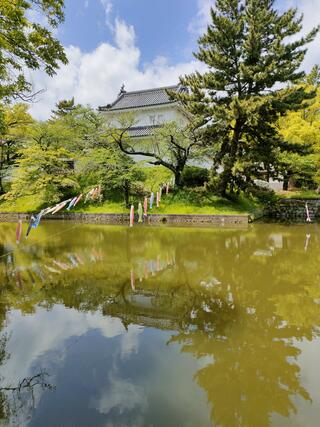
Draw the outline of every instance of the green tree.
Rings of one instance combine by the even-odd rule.
[[[28,129],[33,120],[31,116],[28,112],[28,106],[25,104],[16,104],[11,107],[7,106],[1,111],[3,112],[2,119],[2,132],[0,132],[0,194],[4,193],[3,180],[9,177],[12,167],[17,159],[18,155],[18,150],[25,140]]]
[[[124,196],[125,204],[129,205],[129,197],[131,193],[138,189],[138,182],[142,177],[142,173],[132,159],[121,151],[116,145],[111,143],[106,135],[109,135],[111,129],[106,129],[105,121],[102,116],[95,111],[90,107],[77,104],[71,99],[58,102],[51,118],[44,126],[53,129],[54,138],[60,139],[59,146],[62,146],[69,150],[77,160],[76,167],[76,175],[82,189],[86,191],[90,187],[100,184],[104,195],[109,196],[115,192],[120,190]]]
[[[166,168],[162,166],[154,166],[150,167],[143,167],[144,181],[143,183],[145,191],[149,193],[158,191],[160,186],[167,182],[171,182],[173,175],[171,171]]]
[[[312,69],[310,73],[306,76],[305,81],[308,84],[318,88],[320,85],[320,65],[315,65]]]
[[[205,33],[199,40],[199,51],[195,55],[197,59],[207,65],[208,71],[202,74],[198,72],[181,78],[181,83],[187,90],[171,94],[173,98],[179,100],[186,109],[203,123],[203,140],[214,149],[213,157],[215,170],[222,170],[217,181],[217,191],[223,195],[241,189],[246,189],[256,178],[277,176],[275,165],[277,158],[277,150],[285,148],[275,126],[279,116],[290,110],[298,110],[305,100],[313,97],[314,93],[308,91],[302,86],[296,85],[305,75],[299,70],[306,53],[306,45],[314,40],[319,28],[314,29],[303,38],[296,37],[302,28],[302,16],[298,16],[296,9],[290,9],[283,13],[276,11],[273,0],[217,0],[214,8],[210,10],[212,20]]]
[[[73,97],[69,100],[62,100],[56,103],[55,106],[56,109],[52,110],[52,115],[53,119],[57,119],[69,114],[74,111],[77,107],[75,103],[74,97]]]
[[[84,152],[93,147],[98,147],[103,141],[106,133],[105,126],[105,122],[102,116],[89,106],[84,106],[80,104],[75,104],[73,99],[68,101],[63,100],[56,104],[57,109],[53,111],[52,116],[48,122],[57,126],[61,126],[66,129],[67,129],[70,134],[66,143],[72,151]]]
[[[129,203],[130,194],[139,191],[139,183],[143,177],[143,173],[136,163],[128,156],[117,149],[117,147],[111,145],[103,148],[94,148],[88,151],[79,161],[77,168],[78,178],[80,183],[83,188],[96,185],[97,183],[101,185],[104,196],[114,196],[114,192],[121,191],[123,195],[125,205],[128,207]]]
[[[81,152],[78,148],[79,136],[72,127],[69,127],[62,119],[57,121],[35,122],[28,126],[25,132],[25,138],[20,148],[17,152],[16,167],[13,173],[10,191],[5,196],[6,199],[13,200],[23,196],[34,196],[43,204],[54,203],[65,197],[72,195],[79,189],[75,174],[74,165]]]
[[[32,88],[26,77],[25,70],[28,69],[33,70],[42,69],[50,76],[54,75],[60,63],[67,64],[67,59],[61,44],[53,35],[51,31],[57,27],[64,19],[63,8],[64,0],[1,0],[0,5],[0,18],[1,22],[0,33],[0,100],[3,99],[19,98],[24,100],[29,99]],[[40,25],[40,19],[44,19],[46,23]]]
[[[63,148],[59,148],[43,147],[35,143],[31,143],[26,148],[21,149],[21,156],[18,161],[18,167],[14,172],[12,185],[10,191],[4,196],[8,200],[14,200],[20,197],[27,196],[33,196],[39,201],[39,205],[52,204],[60,201],[62,197],[72,195],[78,187],[73,168],[71,165],[73,160],[69,151]]]
[[[116,131],[113,127],[109,133],[109,137],[115,142],[123,153],[133,156],[139,155],[148,158],[147,162],[152,165],[163,166],[172,172],[175,177],[175,184],[178,188],[182,185],[181,176],[184,169],[188,161],[197,157],[202,146],[201,140],[198,136],[197,127],[194,122],[190,122],[187,126],[182,127],[177,123],[173,121],[160,126],[154,131],[152,136],[145,142],[133,143],[128,134],[128,132],[134,124],[133,118],[129,117],[124,117],[119,120],[121,131]]]
[[[288,189],[290,180],[292,184],[312,188],[320,184],[319,166],[320,162],[320,98],[319,75],[319,67],[315,66],[309,75],[307,75],[302,84],[309,92],[316,91],[316,97],[308,102],[302,110],[290,112],[286,115],[280,118],[278,122],[278,129],[281,136],[287,144],[296,146],[298,152],[294,153],[286,150],[278,153],[277,164],[280,172],[284,179],[284,190]]]
[[[63,198],[75,195],[82,189],[86,191],[89,186],[102,185],[102,189],[105,194],[122,190],[127,205],[130,193],[138,189],[138,182],[142,175],[135,162],[128,156],[123,153],[112,142],[106,142],[106,128],[102,117],[89,107],[77,105],[72,101],[63,101],[57,104],[57,112],[49,120],[42,122],[33,122],[25,129],[23,142],[17,151],[16,166],[12,179],[11,187],[4,199],[15,200],[24,196],[35,196],[39,202],[38,205],[56,202]]]

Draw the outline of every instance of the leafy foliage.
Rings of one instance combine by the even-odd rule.
[[[209,181],[209,173],[208,169],[199,167],[191,166],[187,166],[184,170],[182,174],[182,185],[188,187],[198,187],[202,186],[207,182]]]
[[[140,169],[143,171],[144,179],[143,184],[144,190],[148,193],[159,191],[159,187],[165,183],[170,182],[173,176],[172,172],[163,166],[153,166],[151,167],[144,167]]]
[[[139,182],[143,177],[143,172],[139,169],[137,165],[131,158],[120,151],[115,146],[111,145],[103,148],[94,148],[88,151],[79,161],[77,168],[78,178],[80,183],[83,188],[89,188],[99,183],[102,187],[104,196],[109,196],[120,191],[123,195],[125,204],[129,206],[129,197],[131,192],[135,192],[143,191],[139,187]]]
[[[222,170],[217,180],[217,191],[221,194],[247,188],[256,178],[276,176],[278,172],[274,166],[277,161],[277,151],[283,149],[285,144],[281,140],[275,125],[279,116],[291,110],[295,111],[302,107],[305,100],[313,98],[315,93],[307,91],[305,87],[296,85],[305,75],[299,70],[306,53],[305,45],[314,40],[319,28],[314,29],[303,38],[296,38],[302,27],[302,17],[298,16],[296,9],[290,9],[281,14],[275,9],[273,0],[262,1],[258,0],[217,0],[215,8],[210,11],[212,20],[206,32],[199,40],[199,50],[195,57],[208,66],[208,71],[203,74],[197,72],[181,78],[181,85],[187,89],[170,95],[182,103],[186,109],[202,123],[202,136],[207,145],[213,147],[213,157],[215,170]]]
[[[58,119],[64,116],[73,112],[78,106],[75,105],[75,102],[74,97],[69,100],[62,100],[56,103],[55,108],[56,106],[56,110],[52,110],[52,114],[53,118]]]
[[[35,143],[31,143],[21,151],[21,157],[18,161],[18,167],[14,172],[13,182],[10,192],[5,195],[5,200],[10,200],[18,198],[22,196],[31,195],[39,199],[43,204],[48,203],[52,204],[58,202],[64,196],[73,194],[78,187],[74,172],[69,163],[70,154],[65,148],[50,148],[44,149],[39,145]]]
[[[0,186],[0,194],[4,193],[3,180],[9,177],[13,166],[18,157],[18,151],[22,146],[28,132],[31,124],[33,124],[33,120],[28,111],[28,106],[25,104],[16,104],[11,107],[7,106],[2,109],[2,121],[0,118],[0,123],[2,123],[2,131],[0,134]]]
[[[64,0],[1,0],[0,5],[0,16],[1,20],[0,37],[0,99],[9,99],[13,98],[28,99],[28,93],[30,94],[32,88],[26,77],[25,72],[26,68],[33,70],[42,69],[50,76],[54,75],[61,62],[65,64],[68,62],[61,43],[52,35],[51,30],[55,28],[64,20],[63,8]],[[46,24],[42,25],[39,22],[40,18],[46,20]]]
[[[187,126],[180,126],[176,121],[168,122],[156,128],[150,141],[135,143],[129,139],[127,132],[134,124],[132,117],[128,116],[123,116],[119,122],[121,131],[116,132],[111,128],[110,136],[123,153],[135,156],[137,155],[146,157],[149,164],[158,166],[162,166],[173,172],[175,179],[175,183],[177,187],[181,187],[181,175],[188,161],[196,157],[198,152],[203,145],[198,137],[197,126],[192,120]]]
[[[307,188],[312,188],[320,184],[319,166],[320,162],[320,92],[319,82],[317,81],[318,67],[314,67],[311,73],[306,77],[306,81],[303,85],[308,91],[316,91],[316,97],[307,104],[302,110],[295,112],[290,112],[285,116],[279,119],[278,126],[280,135],[287,144],[296,146],[296,152],[284,151],[278,153],[278,166],[281,173],[284,178],[284,187],[288,190],[289,180],[297,186]]]

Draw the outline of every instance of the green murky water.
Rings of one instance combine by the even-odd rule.
[[[256,225],[242,230],[179,228],[129,228],[53,222],[42,224],[17,248],[15,242],[15,224],[0,224],[0,328],[0,426],[93,427],[130,426],[134,427],[279,426],[318,426],[320,414],[320,230],[317,225],[302,226]]]

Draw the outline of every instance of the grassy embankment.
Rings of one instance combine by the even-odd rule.
[[[152,210],[149,214],[217,214],[244,214],[253,213],[259,207],[257,203],[252,200],[242,197],[232,201],[217,196],[205,197],[200,195],[196,195],[192,192],[185,191],[181,191],[177,193],[171,193],[167,195],[163,195],[158,209],[155,202]],[[130,211],[124,205],[122,201],[116,201],[108,200],[102,203],[79,204],[73,212],[97,213],[127,213]],[[14,203],[5,202],[0,204],[0,212],[37,212],[43,207],[35,197],[22,197]],[[143,201],[143,197],[141,200],[134,200],[135,207],[137,208],[138,201]]]
[[[320,199],[320,194],[313,190],[297,190],[293,191],[282,191],[277,194],[278,198],[298,199]]]
[[[263,206],[256,201],[242,196],[233,200],[226,199],[213,195],[209,197],[197,194],[192,191],[182,190],[176,193],[164,194],[158,209],[155,202],[152,211],[149,210],[149,214],[214,214],[219,215],[248,214],[255,215]],[[121,200],[107,200],[101,203],[97,203],[79,204],[76,209],[72,209],[73,212],[94,213],[129,213],[129,209],[126,208]],[[38,212],[44,207],[42,203],[34,197],[27,196],[21,198],[15,202],[4,202],[0,203],[0,212]],[[320,198],[319,194],[313,191],[291,191],[289,192],[281,192],[277,194],[277,198],[287,198],[316,199]],[[143,202],[143,198],[133,200],[136,209],[139,201]]]

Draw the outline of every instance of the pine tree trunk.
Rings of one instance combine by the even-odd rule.
[[[219,193],[222,197],[226,197],[227,196],[227,192],[228,186],[231,181],[232,174],[232,170],[229,166],[225,165],[224,169],[220,176],[219,189],[218,191]]]
[[[229,153],[229,157],[226,163],[223,165],[224,169],[221,175],[220,186],[220,192],[223,197],[227,196],[228,187],[230,187],[230,193],[233,194],[234,190],[233,174],[232,170],[236,162],[237,158],[237,154],[239,142],[240,134],[241,123],[238,121],[235,126],[234,134],[232,139],[230,142],[231,147]]]

